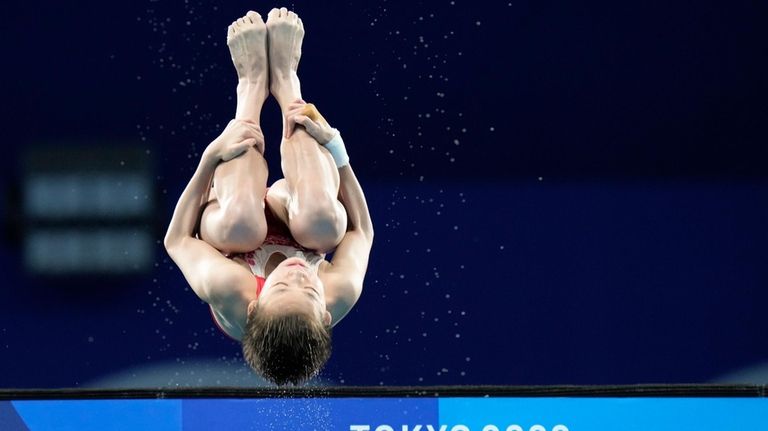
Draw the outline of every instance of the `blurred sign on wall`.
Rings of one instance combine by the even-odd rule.
[[[134,274],[150,271],[153,260],[153,219],[155,212],[155,196],[152,178],[152,165],[146,153],[138,149],[126,146],[61,146],[57,147],[40,147],[28,150],[24,157],[20,195],[22,239],[25,269],[34,274],[54,276],[63,275]]]

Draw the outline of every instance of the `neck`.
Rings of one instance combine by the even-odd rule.
[[[269,276],[276,267],[282,262],[288,258],[284,254],[279,252],[275,252],[268,258],[264,268],[265,274],[265,278]]]

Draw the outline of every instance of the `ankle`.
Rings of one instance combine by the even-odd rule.
[[[238,82],[236,89],[237,94],[245,94],[261,92],[266,92],[266,80],[263,78],[241,78]]]
[[[297,77],[294,72],[294,77],[290,78],[282,78],[272,79],[270,83],[270,92],[276,99],[284,112],[288,105],[297,99],[301,98],[300,84]]]

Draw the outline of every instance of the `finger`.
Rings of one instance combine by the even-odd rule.
[[[318,124],[311,119],[305,115],[297,115],[293,118],[295,122],[304,126],[308,133],[314,137],[318,135],[320,128]]]
[[[243,126],[248,128],[251,129],[258,129],[259,127],[258,123],[250,119],[241,119],[243,120],[238,120]]]
[[[242,120],[243,128],[243,132],[242,132],[244,136],[258,136],[262,134],[261,128],[257,123],[250,120]]]
[[[243,151],[245,151],[249,148],[256,145],[258,143],[258,139],[254,138],[250,138],[245,140],[240,143],[243,147]]]
[[[298,115],[303,114],[303,112],[304,108],[300,107],[293,109],[286,112],[286,118],[291,117]]]
[[[294,120],[295,122],[304,126],[307,127],[307,124],[312,123],[311,119],[305,115],[302,114],[298,114],[294,116]]]
[[[300,108],[289,113],[286,117],[286,130],[285,137],[290,138],[294,132],[296,127],[297,123],[302,124],[297,120],[301,119],[301,121],[312,121],[304,115],[301,115],[303,108]]]
[[[291,106],[290,104],[287,110],[288,111],[301,111],[305,109],[306,109],[306,105],[298,104],[292,104]]]
[[[224,149],[221,156],[221,160],[225,162],[233,159],[243,154],[252,146],[256,143],[256,139],[247,139],[242,141],[232,144]]]
[[[307,105],[307,103],[303,101],[299,100],[292,102],[288,105],[288,110],[292,110],[300,108],[308,106]]]
[[[292,102],[294,103],[289,104],[288,108],[289,112],[290,110],[303,109],[304,106],[306,106],[305,104],[296,102]]]
[[[287,139],[291,137],[295,128],[296,123],[295,120],[295,115],[290,115],[292,116],[286,116],[285,123],[286,121],[285,128],[284,137]]]
[[[235,143],[232,147],[233,152],[239,155],[240,154],[244,152],[249,148],[255,144],[256,140],[255,138],[250,138],[241,141],[236,144]]]
[[[238,144],[237,154],[238,156],[246,152],[251,148],[256,146],[259,142],[257,139],[253,138],[249,139],[247,139],[243,141]]]
[[[300,106],[289,110],[285,112],[285,118],[286,124],[291,123],[291,124],[295,123],[294,118],[298,115],[302,114],[304,110],[305,109]]]

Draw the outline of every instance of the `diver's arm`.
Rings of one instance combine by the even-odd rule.
[[[241,121],[232,120],[221,135],[206,148],[196,170],[181,196],[177,204],[164,240],[165,247],[169,255],[181,270],[185,278],[195,292],[202,300],[211,303],[224,296],[230,290],[245,283],[253,277],[248,271],[226,258],[216,249],[195,237],[198,222],[203,205],[207,199],[215,169],[219,162],[228,161],[246,151],[248,147],[255,145],[257,140],[264,141],[260,134],[254,131],[253,126]]]
[[[338,168],[340,182],[338,198],[345,208],[347,215],[347,231],[333,253],[333,257],[324,271],[323,281],[326,287],[326,301],[328,308],[332,315],[334,324],[343,318],[355,304],[361,295],[374,235],[373,227],[366,200],[362,189],[349,162]]]
[[[182,239],[195,236],[201,209],[207,198],[216,166],[221,162],[226,162],[240,155],[252,146],[263,145],[263,136],[259,127],[254,123],[238,120],[231,120],[220,136],[215,139],[206,147],[196,170],[192,178],[183,192],[174,211],[164,242],[167,248],[177,245]]]
[[[358,181],[350,165],[339,168],[340,182],[339,197],[346,209],[348,217],[348,226],[347,231],[334,252],[333,257],[326,271],[326,276],[323,281],[326,286],[326,300],[333,317],[334,324],[345,316],[358,300],[362,292],[364,277],[366,273],[371,249],[373,242],[374,232],[365,197]]]
[[[348,231],[358,231],[372,242],[374,233],[372,223],[367,204],[363,191],[352,169],[351,165],[348,164],[338,169],[340,180],[339,195],[339,199],[344,206],[348,216]]]
[[[346,163],[338,168],[340,182],[338,198],[345,207],[347,214],[347,231],[334,252],[331,262],[324,270],[321,278],[326,287],[326,302],[336,324],[349,312],[361,295],[374,235],[372,223],[364,193],[347,158],[342,156]],[[288,137],[296,126],[300,125],[322,145],[329,143],[339,132],[331,128],[314,106],[302,101],[297,101],[292,104],[286,117],[287,125],[286,129]]]
[[[195,237],[195,233],[201,209],[207,198],[215,168],[219,161],[211,152],[205,151],[192,178],[182,193],[175,210],[164,240],[164,244],[168,254],[180,269],[192,289],[200,299],[208,303],[215,303],[215,296],[216,286],[228,284],[226,280],[216,280],[211,277],[218,274],[229,274],[230,270],[216,271],[216,268],[223,269],[232,263],[211,246]]]
[[[182,193],[176,206],[170,223],[164,239],[164,244],[167,250],[180,244],[183,239],[189,237],[194,237],[201,210],[207,199],[215,169],[219,161],[215,156],[208,151],[204,151],[201,159],[191,179]]]

